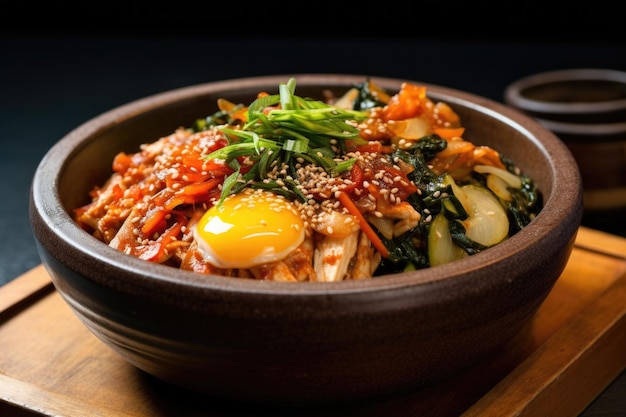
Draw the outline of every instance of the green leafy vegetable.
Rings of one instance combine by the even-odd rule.
[[[295,95],[296,82],[293,78],[279,85],[279,94],[259,97],[248,106],[248,121],[239,129],[224,127],[219,128],[229,137],[230,144],[206,156],[205,159],[222,159],[228,163],[240,157],[248,157],[260,163],[258,169],[254,170],[254,176],[248,176],[248,182],[252,184],[266,178],[269,167],[268,161],[279,159],[288,165],[293,158],[299,158],[324,168],[330,175],[337,175],[350,169],[355,161],[336,161],[336,152],[333,148],[345,149],[345,139],[360,141],[359,130],[355,127],[355,123],[367,119],[367,113],[362,111],[349,110],[331,106],[321,101],[305,98]],[[220,202],[236,188],[224,187]],[[223,120],[225,116],[221,114],[215,120]],[[234,175],[240,175],[238,170]]]

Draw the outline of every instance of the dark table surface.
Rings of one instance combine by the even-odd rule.
[[[542,71],[570,68],[608,68],[626,71],[626,43],[606,39],[589,41],[558,39],[535,39],[523,41],[513,37],[496,39],[455,37],[431,38],[281,37],[277,36],[228,38],[224,39],[211,35],[143,35],[81,34],[29,35],[14,33],[0,36],[0,139],[3,144],[0,159],[0,285],[5,284],[40,263],[31,231],[28,215],[28,196],[31,179],[38,163],[50,147],[72,129],[91,118],[116,106],[163,91],[218,80],[257,75],[311,73],[352,73],[409,79],[460,89],[502,102],[505,87],[518,78]],[[583,412],[582,416],[626,416],[626,376],[622,375]],[[605,231],[624,235],[618,225]]]

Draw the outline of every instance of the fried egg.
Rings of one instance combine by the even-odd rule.
[[[262,264],[282,260],[303,242],[305,234],[305,226],[294,204],[285,198],[268,191],[247,189],[239,193],[228,196],[221,204],[214,205],[205,212],[194,231],[194,235],[201,253],[206,261],[220,268],[249,268]]]

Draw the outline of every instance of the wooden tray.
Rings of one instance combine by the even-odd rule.
[[[363,404],[344,405],[333,409],[272,409],[235,404],[190,393],[157,380],[131,366],[103,344],[83,326],[56,292],[42,266],[37,267],[0,288],[0,415],[7,416],[159,416],[367,416],[386,415],[491,417],[514,416],[576,416],[626,368],[626,239],[581,226],[572,256],[563,274],[530,324],[498,354],[452,378],[421,390]]]

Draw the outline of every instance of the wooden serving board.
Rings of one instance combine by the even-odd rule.
[[[0,288],[0,416],[75,416],[130,417],[189,416],[372,416],[385,415],[490,417],[515,416],[576,416],[626,368],[626,239],[581,226],[569,264],[552,291],[531,322],[501,352],[453,377],[431,386],[385,399],[321,409],[274,409],[222,401],[191,393],[157,380],[130,365],[103,344],[83,326],[56,292],[43,266],[37,267]]]

